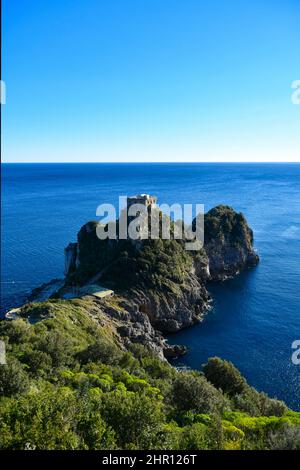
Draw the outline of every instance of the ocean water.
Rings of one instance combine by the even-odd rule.
[[[23,302],[31,289],[53,278],[63,276],[64,248],[70,241],[75,241],[78,230],[87,220],[96,220],[96,207],[103,202],[117,204],[119,195],[129,195],[140,192],[156,194],[160,203],[204,203],[206,211],[217,204],[227,204],[244,213],[254,231],[255,245],[261,257],[259,266],[225,283],[210,284],[209,289],[213,297],[213,308],[203,323],[169,337],[169,342],[186,344],[190,350],[179,362],[197,369],[210,357],[216,355],[234,362],[253,386],[285,401],[295,409],[300,409],[300,367],[291,362],[293,340],[300,339],[300,165],[294,164],[25,164],[3,164],[2,169],[2,221],[1,304],[2,312]]]

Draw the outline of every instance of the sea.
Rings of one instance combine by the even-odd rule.
[[[169,337],[171,343],[186,344],[188,353],[177,362],[178,366],[200,369],[209,357],[218,356],[231,361],[237,366],[251,385],[273,397],[284,400],[293,409],[300,410],[300,366],[292,361],[293,343],[300,339],[300,164],[239,164],[155,163],[99,164],[88,163],[62,164],[2,164],[1,181],[1,316],[8,310],[23,303],[32,289],[54,278],[62,278],[64,266],[64,247],[74,240],[81,226],[89,220],[97,220],[96,209],[100,204],[109,203],[118,207],[119,197],[139,193],[148,193],[158,196],[158,203],[204,204],[206,210],[220,204],[232,206],[235,210],[243,212],[254,232],[255,246],[262,260],[257,267],[244,272],[232,280],[207,285],[213,299],[212,307],[203,322]]]

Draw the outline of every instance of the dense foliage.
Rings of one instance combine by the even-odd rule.
[[[0,366],[0,448],[5,449],[236,449],[300,449],[300,413],[292,412],[281,402],[273,400],[251,388],[232,364],[217,358],[210,359],[201,372],[191,371],[180,372],[139,345],[132,345],[130,352],[122,349],[114,332],[108,325],[102,326],[89,313],[89,300],[57,300],[28,305],[22,313],[32,319],[42,314],[45,320],[29,324],[27,318],[0,322],[0,338],[5,341],[7,352],[7,365]]]
[[[243,214],[235,212],[231,207],[223,205],[219,205],[206,213],[204,219],[204,225],[205,243],[206,245],[212,242],[220,241],[227,242],[234,246],[238,246],[247,242],[251,246],[253,242],[253,232],[249,227]]]
[[[192,258],[184,248],[183,242],[172,239],[168,240],[156,239],[143,240],[143,242],[134,243],[130,240],[100,240],[97,236],[96,230],[97,222],[90,222],[82,227],[78,234],[79,258],[79,267],[68,276],[67,284],[84,284],[101,272],[101,284],[109,286],[120,291],[136,287],[146,286],[157,290],[166,288],[174,293],[177,286],[184,282],[192,265]]]

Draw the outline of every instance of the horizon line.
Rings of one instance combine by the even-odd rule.
[[[244,161],[239,162],[237,161],[156,161],[150,162],[152,161],[108,161],[58,161],[53,162],[49,161],[41,162],[31,161],[23,162],[15,161],[11,162],[5,161],[1,161],[1,164],[54,164],[52,165],[59,164],[151,164],[213,164],[300,164],[300,161]]]

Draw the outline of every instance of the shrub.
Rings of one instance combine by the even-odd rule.
[[[121,359],[122,354],[118,348],[114,344],[109,342],[105,339],[99,338],[96,342],[90,345],[84,350],[78,353],[77,357],[81,363],[96,362],[102,362],[106,364],[115,364]]]
[[[23,393],[29,388],[29,381],[28,377],[21,364],[16,358],[8,356],[6,365],[0,365],[0,396],[11,396]]]
[[[247,383],[238,370],[234,366],[231,362],[216,357],[214,358],[210,358],[203,368],[203,371],[208,381],[213,384],[216,388],[220,389],[231,397],[237,394],[241,394],[247,388]]]
[[[272,431],[267,438],[266,447],[271,450],[300,450],[300,427],[294,427],[286,425],[283,429],[280,429],[276,431]]]
[[[220,392],[213,387],[206,379],[205,377],[200,375],[185,372],[183,373],[179,373],[173,382],[172,387],[172,394],[173,402],[178,411],[182,412],[191,410],[195,413],[208,413],[217,410],[222,410],[226,405],[226,401]]]
[[[164,418],[160,401],[146,396],[131,392],[117,391],[105,394],[103,398],[103,415],[108,425],[114,429],[116,433],[117,445],[122,448],[132,448],[143,449],[160,448],[161,442],[160,434],[163,430]]]
[[[4,338],[5,336],[8,340],[6,342],[8,347],[12,344],[18,344],[26,342],[29,338],[31,334],[30,326],[27,322],[22,319],[17,319],[13,321],[0,321],[0,337]]]
[[[262,415],[271,416],[275,416],[280,417],[284,415],[287,411],[288,409],[284,403],[284,402],[274,399],[269,398],[266,394],[262,393],[260,393],[260,410]]]
[[[250,414],[252,416],[261,416],[259,393],[249,386],[242,394],[235,395],[232,399],[233,408],[240,411]]]
[[[37,350],[26,352],[22,359],[22,361],[28,366],[29,370],[32,374],[37,376],[40,375],[44,375],[50,371],[52,364],[52,360],[50,355],[45,352]]]
[[[50,330],[41,340],[39,344],[39,349],[47,354],[51,357],[54,368],[55,367],[72,364],[73,360],[72,359],[73,347],[72,343],[67,336],[63,334],[63,332],[56,330]]]
[[[209,447],[209,443],[208,428],[203,424],[196,423],[196,424],[191,425],[184,428],[181,438],[181,448],[187,450],[207,450]]]

